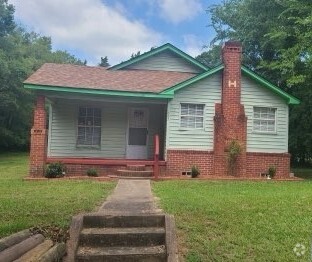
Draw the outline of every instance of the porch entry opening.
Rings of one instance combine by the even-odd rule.
[[[126,153],[127,159],[147,159],[148,135],[148,124],[149,112],[147,108],[129,108],[128,113],[128,120],[127,143],[127,148]]]

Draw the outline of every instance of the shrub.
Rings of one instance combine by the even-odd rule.
[[[199,168],[195,165],[193,165],[191,169],[191,176],[192,178],[196,178],[200,173],[200,172]]]
[[[274,177],[276,174],[276,166],[270,166],[268,169],[268,174],[270,178],[274,178]]]
[[[62,177],[65,175],[65,171],[66,171],[65,165],[60,162],[55,162],[47,165],[45,171],[45,177],[49,178],[53,178]]]
[[[93,177],[97,177],[98,176],[98,172],[95,168],[91,168],[87,170],[87,175]]]
[[[234,175],[235,171],[236,163],[238,157],[241,153],[242,149],[241,146],[238,141],[234,140],[232,140],[227,148],[228,162],[229,167],[229,171],[231,175]]]

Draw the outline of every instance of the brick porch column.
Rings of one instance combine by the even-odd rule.
[[[44,175],[44,168],[46,160],[47,133],[46,126],[45,98],[46,97],[39,95],[41,96],[37,96],[36,105],[34,112],[33,126],[31,130],[31,135],[30,158],[30,166],[29,175],[33,177],[40,177]]]
[[[215,132],[214,141],[214,174],[220,176],[225,175],[229,173],[229,167],[227,159],[227,149],[232,140],[236,140],[241,147],[242,151],[236,162],[234,175],[245,176],[246,174],[246,151],[247,119],[244,111],[244,107],[241,103],[241,59],[242,47],[239,42],[228,42],[223,46],[222,53],[222,58],[224,66],[222,84],[222,93],[221,104],[216,104],[215,107],[214,128]]]

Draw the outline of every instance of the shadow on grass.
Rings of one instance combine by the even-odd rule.
[[[297,178],[298,177],[304,179],[312,179],[312,168],[291,168],[291,172],[293,172]]]

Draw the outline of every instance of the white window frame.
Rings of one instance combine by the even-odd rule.
[[[78,108],[77,121],[77,127],[76,146],[79,147],[96,148],[100,148],[101,142],[101,138],[102,126],[101,128],[102,122],[102,112],[101,108],[92,106],[79,106]],[[80,142],[78,137],[79,135],[79,128],[91,128],[99,128],[100,130],[100,138],[98,142],[99,143],[94,143],[94,136],[93,138],[94,133],[94,131],[90,140],[93,141],[89,144]],[[87,112],[89,110],[93,110],[92,116],[88,116],[86,112],[86,115],[84,116],[80,115],[80,109],[82,109],[83,107],[86,111]],[[80,124],[80,118],[85,118],[85,124]],[[92,123],[90,124],[87,123],[87,118],[91,118],[90,117],[92,118]],[[99,117],[95,116],[95,110],[99,110],[100,114],[99,113]],[[95,124],[95,118],[98,118],[99,122],[99,124]],[[85,139],[85,141],[88,141],[88,139]]]
[[[180,129],[190,130],[197,129],[195,130],[200,130],[204,129],[204,116],[205,106],[204,104],[194,103],[180,103]],[[190,114],[189,115],[189,111],[187,114],[182,114],[182,107],[186,105],[189,106],[191,105],[196,107],[198,106],[202,107],[202,115]],[[182,126],[182,117],[193,117],[194,119],[194,127],[188,127]],[[198,127],[196,125],[196,118],[201,118],[202,120],[202,126]],[[196,109],[195,110],[196,112]]]
[[[277,108],[275,107],[257,106],[254,106],[253,109],[253,133],[270,134],[276,134],[277,132]],[[259,129],[255,129],[255,121],[264,121],[262,122],[274,121],[274,130],[261,130],[261,123],[260,126],[260,131]],[[270,112],[261,112],[260,110],[260,117],[258,118],[255,117],[255,109],[272,110],[274,110],[274,119],[261,117],[261,113],[266,114],[264,113],[268,114]],[[268,124],[267,125],[268,127]]]

